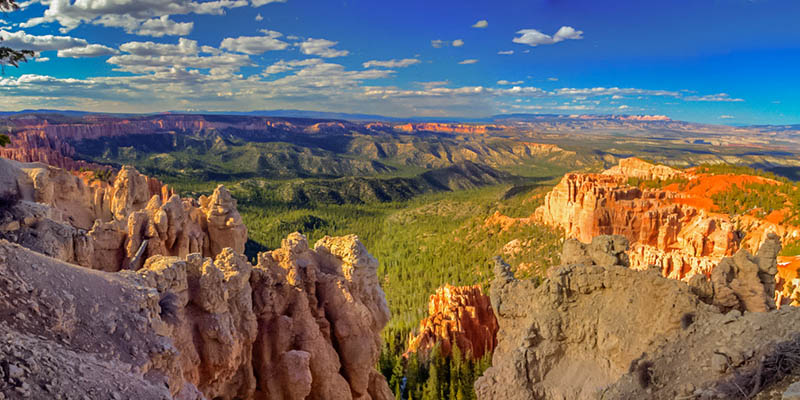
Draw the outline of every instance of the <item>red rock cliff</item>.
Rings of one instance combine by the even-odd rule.
[[[631,241],[630,260],[633,268],[644,268],[650,265],[660,266],[664,275],[678,279],[684,279],[696,274],[710,275],[712,269],[723,257],[733,255],[741,246],[753,252],[761,245],[770,233],[775,233],[784,240],[800,237],[800,231],[795,227],[783,226],[749,216],[733,217],[715,212],[713,202],[705,196],[669,189],[642,189],[627,185],[628,178],[653,179],[667,179],[681,176],[696,185],[693,191],[705,191],[704,182],[709,177],[700,177],[664,166],[656,166],[637,159],[628,159],[601,174],[567,174],[545,198],[544,203],[534,214],[534,220],[563,229],[567,236],[587,242],[594,236],[609,234],[623,235]]]
[[[455,287],[447,284],[430,296],[429,307],[429,316],[421,321],[418,335],[410,339],[407,353],[414,352],[428,353],[438,342],[444,355],[450,354],[455,344],[463,353],[469,353],[474,358],[480,358],[485,354],[493,351],[496,345],[496,336],[498,328],[489,297],[483,293],[480,286]]]

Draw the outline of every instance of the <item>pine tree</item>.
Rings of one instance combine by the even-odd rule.
[[[33,57],[35,53],[29,50],[16,50],[8,47],[0,46],[0,66],[4,68],[7,65],[11,65],[17,68],[20,62],[27,62],[28,57]],[[16,4],[16,0],[0,0],[0,11],[2,12],[19,10],[19,6]],[[1,37],[0,41],[2,41]],[[0,142],[2,142],[1,138]]]
[[[402,383],[404,376],[404,370],[402,360],[402,356],[395,357],[394,366],[391,373],[391,377],[389,382],[390,386],[395,388],[395,392],[397,396],[401,396],[401,391]]]

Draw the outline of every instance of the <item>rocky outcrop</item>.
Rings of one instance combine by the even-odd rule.
[[[494,350],[498,325],[491,306],[489,297],[483,293],[479,285],[474,286],[456,287],[448,285],[440,288],[429,299],[429,315],[420,322],[419,333],[409,340],[407,355],[411,353],[420,353],[425,356],[439,343],[442,354],[446,356],[450,355],[454,346],[471,358],[477,359]]]
[[[654,399],[695,398],[712,398],[721,392],[721,384],[732,375],[732,368],[747,368],[756,364],[760,358],[760,351],[767,351],[774,342],[791,340],[800,321],[800,310],[790,309],[766,313],[745,313],[696,294],[696,288],[680,281],[664,278],[655,270],[639,271],[624,267],[624,237],[599,237],[589,245],[572,242],[565,243],[564,266],[553,268],[544,282],[516,280],[507,264],[498,259],[490,294],[500,327],[492,366],[475,384],[479,399],[593,399],[598,397],[611,399],[644,398]],[[754,272],[762,297],[741,297],[739,305],[750,311],[768,304],[767,295],[758,274],[771,272],[777,249],[771,240],[755,258],[741,251],[731,262],[732,281],[741,280],[741,285],[727,285],[750,288]]]
[[[587,242],[597,235],[617,234],[625,236],[632,243],[628,254],[631,266],[642,270],[653,265],[660,267],[664,276],[686,280],[695,275],[711,275],[713,267],[724,257],[733,256],[741,247],[754,252],[774,234],[786,243],[800,239],[800,228],[781,224],[751,215],[730,215],[719,213],[710,196],[730,186],[731,182],[748,183],[781,183],[756,176],[718,176],[697,174],[691,171],[681,171],[662,165],[655,165],[636,158],[628,158],[600,174],[571,173],[566,175],[552,191],[545,196],[544,203],[530,219],[511,219],[494,216],[490,222],[501,221],[504,225],[538,222],[562,229],[567,237]],[[663,188],[645,189],[627,184],[630,178],[651,181],[661,181]]]
[[[739,247],[740,238],[733,223],[727,218],[688,205],[675,203],[669,200],[678,197],[675,193],[656,190],[645,190],[625,185],[622,177],[606,174],[567,174],[553,190],[545,196],[544,205],[535,211],[534,220],[563,229],[567,237],[575,238],[582,241],[590,241],[594,236],[607,234],[622,235],[635,243],[630,253],[631,265],[637,268],[646,268],[650,265],[660,266],[664,275],[678,279],[712,272],[708,268],[724,256],[732,255]],[[664,173],[653,171],[640,173],[650,175]]]
[[[6,399],[102,398],[107,399],[171,399],[171,391],[182,390],[171,377],[170,365],[175,365],[179,352],[169,338],[158,333],[164,325],[159,316],[159,297],[156,291],[143,287],[120,275],[99,272],[61,262],[0,239],[0,361],[0,391]],[[186,400],[199,398],[190,396],[188,388]]]
[[[676,177],[682,175],[681,171],[675,169],[665,165],[655,165],[632,156],[631,158],[623,159],[615,166],[603,172],[604,175],[617,176],[622,176],[647,180],[659,179],[664,180]]]
[[[94,271],[63,263],[0,240],[0,313],[6,340],[0,343],[0,355],[14,375],[0,374],[0,391],[13,398],[20,392],[31,398],[82,398],[271,399],[390,399],[394,398],[384,378],[375,368],[381,346],[380,332],[389,320],[389,311],[377,278],[377,262],[355,237],[323,238],[311,250],[304,236],[294,233],[275,251],[261,254],[255,267],[229,247],[212,259],[196,253],[183,257],[153,256],[137,271],[114,273]]]
[[[243,254],[247,235],[246,229],[236,208],[236,202],[224,187],[218,187],[210,197],[201,196],[199,200],[180,198],[158,180],[141,175],[134,168],[123,167],[111,183],[91,181],[63,170],[36,163],[26,164],[0,159],[1,180],[6,193],[2,195],[16,200],[0,210],[0,237],[64,261],[95,269],[110,271],[139,268],[148,257],[162,255],[184,257],[191,253],[199,253],[206,257],[218,255],[224,247],[230,247]]]
[[[724,311],[736,309],[740,311],[763,312],[771,310],[776,308],[774,296],[776,286],[777,264],[777,257],[781,250],[780,238],[772,233],[754,256],[744,249],[737,252],[735,256],[724,258],[712,271],[710,279],[697,275],[691,278],[688,282],[694,293],[707,302],[712,303]]]

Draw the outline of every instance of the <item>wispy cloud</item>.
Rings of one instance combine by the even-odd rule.
[[[514,53],[514,51],[512,50],[508,50],[506,51],[498,51],[498,53],[496,54],[503,55],[513,55]]]
[[[406,67],[420,63],[420,60],[416,59],[408,58],[407,59],[397,60],[393,59],[384,61],[374,60],[367,61],[362,64],[364,68],[378,67],[387,68],[402,68]]]
[[[477,59],[466,59],[464,60],[459,62],[459,64],[464,65],[475,64],[479,62],[479,60]]]
[[[684,98],[688,101],[707,102],[744,102],[744,99],[738,98],[731,98],[728,94],[724,93],[717,94],[700,96],[691,96]]]

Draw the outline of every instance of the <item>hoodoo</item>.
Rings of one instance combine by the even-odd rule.
[[[247,235],[233,199],[223,186],[198,201],[178,198],[164,185],[124,167],[112,183],[90,182],[60,169],[37,164],[23,164],[0,159],[2,188],[0,208],[0,293],[2,381],[12,393],[28,398],[320,399],[394,399],[384,377],[375,369],[381,346],[380,333],[391,317],[377,277],[378,263],[355,236],[322,238],[312,249],[303,235],[291,234],[279,249],[260,254],[254,266],[242,254]]]

